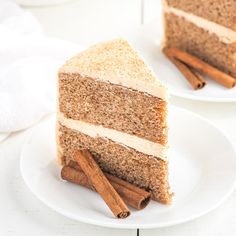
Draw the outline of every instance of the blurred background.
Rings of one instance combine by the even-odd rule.
[[[37,18],[46,34],[49,36],[55,37],[86,45],[108,38],[113,38],[120,35],[122,33],[130,30],[130,29],[139,27],[141,23],[146,23],[158,17],[159,17],[160,1],[152,0],[82,0],[50,0],[46,1],[34,0],[16,0],[24,9],[29,11]]]

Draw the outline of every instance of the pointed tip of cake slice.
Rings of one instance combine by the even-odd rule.
[[[76,55],[70,59],[60,68],[59,73],[77,73],[84,77],[88,77],[115,84],[150,94],[166,100],[168,96],[166,87],[157,79],[154,73],[147,65],[137,51],[129,44],[127,40],[120,38],[109,41],[100,43],[99,43]]]

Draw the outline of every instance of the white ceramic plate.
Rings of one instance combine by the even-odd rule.
[[[206,77],[207,84],[204,88],[196,91],[192,89],[191,85],[188,82],[178,70],[164,55],[161,50],[161,44],[163,37],[163,29],[162,22],[159,16],[159,19],[144,25],[136,30],[123,36],[127,38],[131,41],[135,48],[139,50],[145,59],[154,71],[158,78],[166,84],[169,89],[171,94],[180,97],[195,100],[214,102],[236,102],[236,87],[232,89],[228,89],[218,84],[212,80]]]
[[[115,219],[112,214],[98,194],[79,186],[64,181],[60,179],[60,167],[56,161],[55,134],[55,116],[52,116],[35,127],[33,132],[25,144],[21,156],[21,170],[24,181],[34,194],[43,202],[51,208],[60,213],[70,218],[87,223],[103,226],[119,228],[155,228],[173,225],[185,222],[196,218],[203,215],[217,207],[228,197],[235,187],[236,177],[236,156],[235,151],[232,145],[222,132],[205,120],[195,114],[179,108],[171,107],[169,113],[170,139],[170,151],[169,155],[170,163],[170,183],[175,193],[173,204],[169,206],[160,204],[156,202],[152,202],[144,210],[140,211],[132,210],[131,216],[126,219],[122,220]]]

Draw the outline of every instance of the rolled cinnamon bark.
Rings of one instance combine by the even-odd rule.
[[[179,60],[173,57],[171,53],[170,54],[166,47],[165,49],[164,47],[163,51],[164,53],[168,58],[179,70],[188,81],[195,90],[197,90],[203,88],[206,84],[206,82],[200,74],[195,71]]]
[[[103,199],[113,213],[117,218],[125,218],[129,216],[130,212],[128,208],[120,196],[113,187],[108,180],[92,157],[88,150],[78,150],[77,152],[76,150],[74,157],[74,161],[77,162],[87,177],[89,181]]]
[[[233,88],[236,84],[236,79],[225,73],[219,70],[205,62],[198,58],[188,53],[183,51],[176,48],[166,48],[165,50],[173,57],[181,61],[195,69],[207,75],[211,78],[215,80],[215,81],[228,88]]]
[[[119,194],[126,203],[134,208],[135,208],[139,210],[143,209],[147,206],[151,199],[151,195],[150,193],[131,184],[123,180],[111,175],[106,174],[106,175],[108,179]]]
[[[107,178],[111,184],[124,201],[126,204],[138,210],[144,209],[147,206],[151,199],[151,194],[148,192],[119,178],[118,178],[107,173],[104,173]],[[93,187],[92,185],[89,181],[86,175],[84,174],[79,165],[72,161],[70,161],[67,166],[63,166],[61,173],[62,178],[73,183],[78,184],[96,191]]]

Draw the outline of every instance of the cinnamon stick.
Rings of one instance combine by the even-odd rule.
[[[172,56],[167,49],[168,48],[164,48],[163,51],[164,53],[168,58],[179,70],[188,81],[195,90],[203,88],[206,84],[206,82],[201,75],[200,75],[195,71],[189,67],[185,64],[180,61]]]
[[[80,166],[83,171],[93,186],[103,199],[113,213],[117,218],[125,218],[129,216],[130,212],[123,200],[115,190],[101,170],[91,155],[88,150],[79,150],[75,152],[74,159]]]
[[[205,62],[198,58],[188,53],[183,51],[176,48],[166,48],[165,50],[173,57],[181,61],[195,69],[207,75],[211,78],[213,79],[220,84],[228,88],[233,88],[236,84],[236,79],[229,75],[219,70]]]
[[[105,175],[111,184],[124,201],[127,205],[129,205],[136,209],[140,210],[143,209],[147,206],[151,199],[151,194],[148,192],[119,178],[104,172]],[[63,166],[61,173],[62,178],[73,183],[81,185],[88,188],[96,191],[93,187],[86,175],[83,172],[78,164],[72,161],[70,161],[67,166]]]

